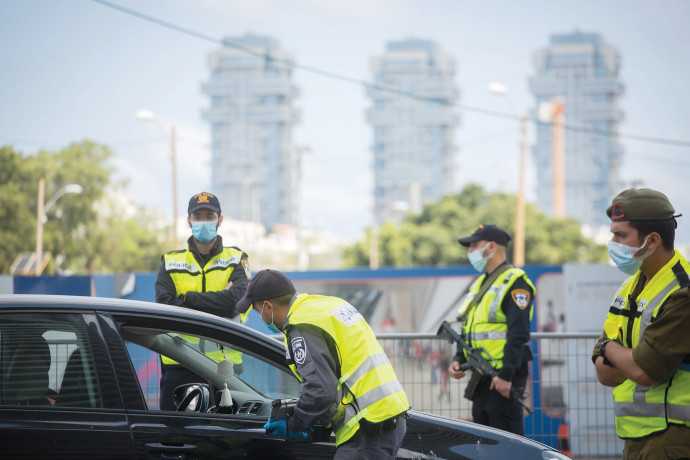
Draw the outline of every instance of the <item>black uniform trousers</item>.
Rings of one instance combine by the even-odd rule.
[[[490,379],[485,382],[481,382],[477,389],[473,400],[472,411],[473,421],[480,424],[493,427],[524,436],[523,406],[517,401],[504,397],[494,390],[490,390]],[[514,379],[512,384],[514,388],[524,388],[526,383],[526,377]]]

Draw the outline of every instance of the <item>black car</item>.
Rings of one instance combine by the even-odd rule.
[[[333,436],[310,442],[295,442],[266,435],[263,426],[269,417],[273,400],[299,397],[299,383],[286,365],[284,343],[254,330],[222,318],[186,309],[136,301],[88,297],[10,295],[0,297],[0,458],[50,458],[235,459],[291,459],[332,458],[335,448]],[[397,458],[524,459],[564,459],[569,457],[533,440],[468,422],[443,418],[410,410],[407,435]],[[174,395],[178,411],[164,411],[158,409],[160,358],[161,354],[198,373],[200,380],[178,388]],[[228,367],[228,356],[232,356],[233,375],[219,371]],[[220,397],[227,386],[232,402]]]

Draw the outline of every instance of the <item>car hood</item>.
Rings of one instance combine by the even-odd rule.
[[[398,458],[433,459],[453,458],[474,459],[495,459],[499,458],[542,459],[541,452],[552,448],[519,435],[467,421],[447,418],[410,410],[407,422],[407,434],[404,442],[398,454]]]

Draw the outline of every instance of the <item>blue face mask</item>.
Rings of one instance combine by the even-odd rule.
[[[195,239],[202,243],[208,243],[214,239],[217,235],[217,231],[218,221],[191,221],[192,233]]]
[[[271,332],[279,334],[283,332],[280,330],[274,325],[273,320],[273,311],[272,309],[272,314],[271,323],[266,325],[267,326]],[[265,302],[262,306],[262,311],[261,309],[260,315],[263,320],[263,311],[265,306]]]
[[[632,247],[624,244],[611,241],[608,242],[608,250],[611,258],[619,270],[629,275],[635,274],[639,269],[643,261],[655,251],[653,250],[647,251],[642,255],[638,257],[634,257],[635,254],[645,247],[649,235],[644,241],[641,247]]]
[[[468,258],[473,267],[479,272],[485,271],[484,269],[490,256],[483,256],[490,244],[491,243],[487,243],[482,249],[477,249],[473,251],[468,253]]]

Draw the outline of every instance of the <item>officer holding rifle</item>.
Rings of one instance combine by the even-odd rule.
[[[468,258],[475,269],[482,273],[472,284],[460,307],[458,319],[464,322],[461,333],[470,348],[481,350],[482,357],[495,369],[493,377],[485,372],[473,371],[465,397],[473,401],[472,415],[475,422],[524,436],[523,407],[519,397],[525,387],[528,374],[528,364],[532,357],[528,344],[530,337],[530,324],[535,288],[523,270],[512,265],[506,260],[506,247],[511,238],[505,231],[494,225],[482,224],[477,227],[471,235],[457,241],[468,249]],[[468,351],[458,343],[457,351],[449,367],[449,376],[458,379],[466,375],[463,364],[468,362]]]

